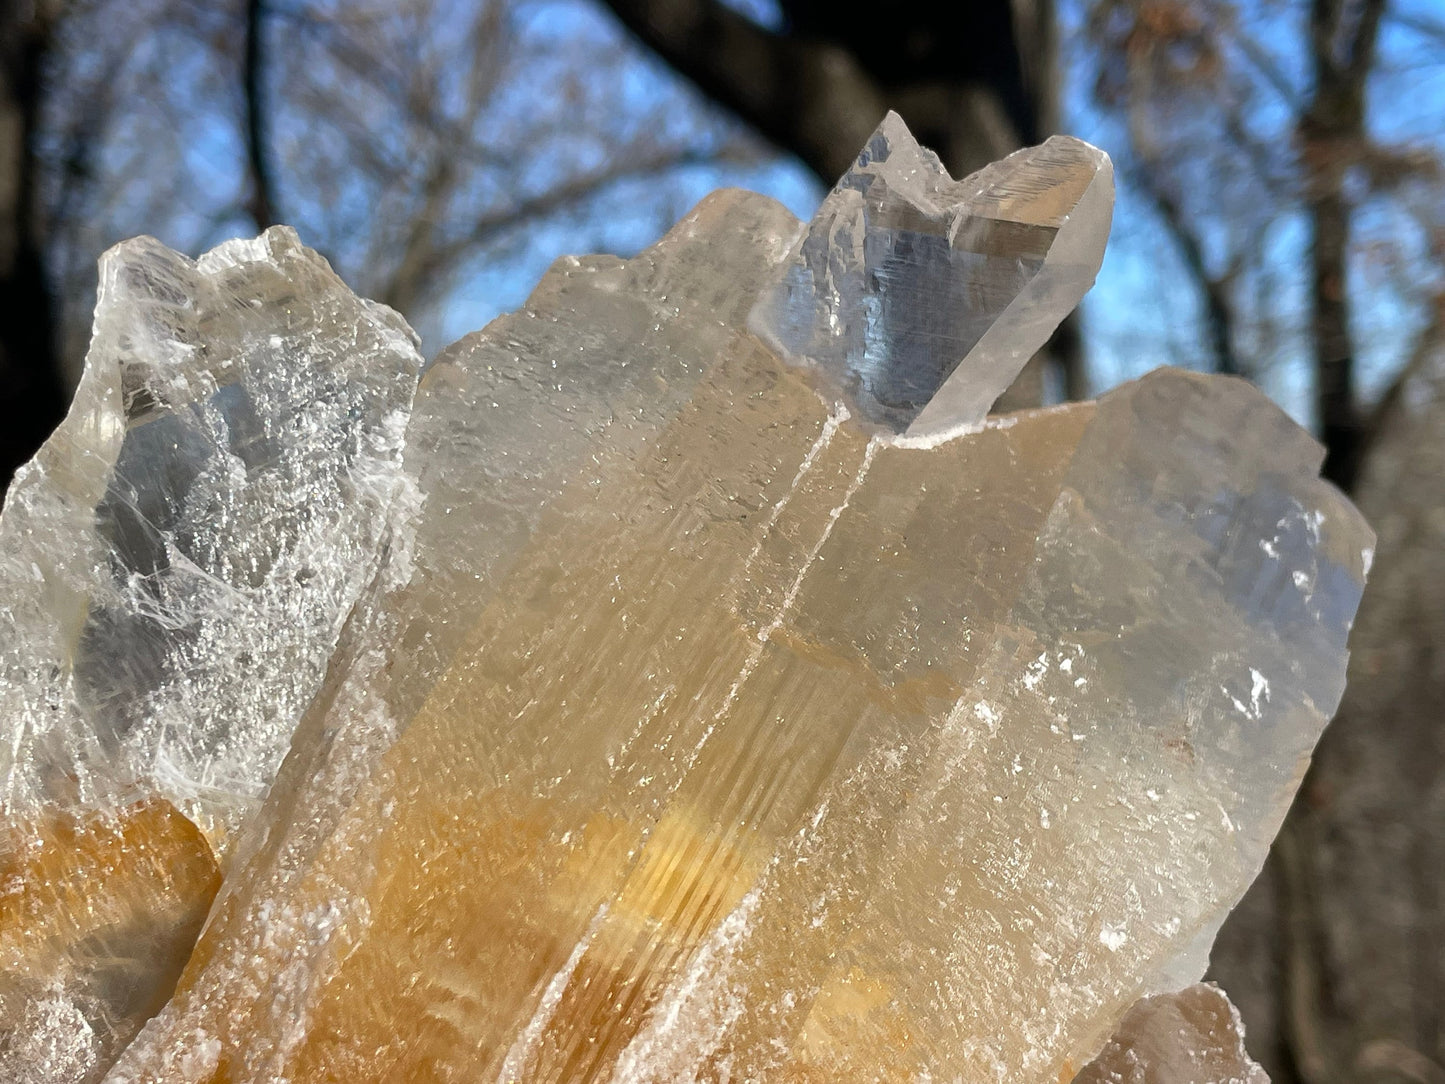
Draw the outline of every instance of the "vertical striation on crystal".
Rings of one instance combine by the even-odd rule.
[[[831,394],[843,395],[862,416],[886,430],[929,438],[978,426],[994,402],[1089,289],[1099,269],[1112,218],[1113,176],[1108,155],[1084,142],[1059,135],[954,182],[934,153],[919,146],[897,114],[889,113],[849,171],[837,184],[801,235],[776,282],[761,294],[750,325],[772,348],[813,368]]]
[[[713,198],[638,260],[561,261],[521,311],[451,349],[426,377],[406,443],[423,502],[407,548],[345,630],[333,667],[175,995],[109,1075],[120,1082],[487,1080],[540,1082],[724,1080],[1065,1080],[1105,1043],[1128,1006],[1194,967],[1193,951],[1254,877],[1317,735],[1339,697],[1345,644],[1372,536],[1345,499],[1318,479],[1319,447],[1246,383],[1163,371],[1092,403],[1011,416],[928,448],[897,441],[815,393],[806,375],[745,332],[754,287],[781,268],[795,224],[774,203],[730,192]]]
[[[515,799],[482,776],[491,731],[436,711],[438,679],[465,648],[475,653],[480,613],[505,615],[498,655],[477,665],[509,673],[518,666],[561,693],[581,663],[591,681],[624,680],[618,712],[636,705],[636,690],[626,691],[633,646],[615,640],[608,651],[538,668],[517,650],[574,604],[612,606],[609,598],[580,596],[549,566],[547,519],[585,515],[598,520],[597,547],[620,540],[629,517],[681,517],[673,531],[695,532],[698,509],[668,508],[646,478],[638,510],[615,506],[603,478],[625,482],[635,456],[649,456],[719,360],[758,349],[740,328],[759,281],[781,259],[797,222],[781,206],[755,195],[710,197],[653,249],[627,264],[608,258],[558,261],[524,308],[451,348],[428,370],[409,429],[407,470],[418,477],[425,503],[409,550],[388,571],[374,607],[358,611],[344,636],[331,679],[301,730],[260,830],[266,837],[246,872],[230,881],[175,1005],[190,1002],[204,1013],[230,1003],[235,1012],[207,1024],[217,1079],[263,1079],[307,1058],[339,1056],[356,1080],[383,1079],[432,1063],[431,1031],[450,1032],[445,1019],[426,1025],[432,980],[392,982],[410,950],[445,971],[450,953],[475,954],[470,973],[490,984],[510,966],[506,914],[486,910],[485,899],[523,891],[540,876],[564,808],[581,809],[596,793]],[[347,974],[379,975],[402,999],[393,1006],[338,981],[331,1004],[313,1005],[315,987],[343,963],[331,946],[391,920],[390,906],[408,907],[408,883],[432,899],[397,931],[413,948],[394,958],[395,944],[369,942]],[[744,409],[739,422],[673,460],[679,494],[690,493],[756,415]],[[501,732],[494,759],[537,742],[560,753],[590,748],[585,724],[559,744],[555,728],[533,731],[540,707]],[[373,1058],[352,1058],[327,1046],[315,1019],[334,1020],[339,1038],[399,1026]],[[411,814],[434,823],[440,849],[384,829]],[[146,1038],[116,1074],[146,1079],[164,1069],[150,1065]],[[458,773],[433,773],[429,761],[405,759],[417,742],[462,765]],[[528,924],[542,930],[552,914],[569,915],[576,902],[560,889],[555,908],[540,899]],[[751,512],[719,491],[713,510],[722,523]],[[579,694],[563,705],[559,726],[586,719],[587,701]],[[801,386],[792,389],[792,410],[822,411],[816,396]],[[740,408],[769,390],[761,378],[739,395]],[[497,987],[503,1006],[528,997],[527,989]],[[277,951],[293,961],[285,976],[268,973]],[[503,589],[533,580],[528,596],[503,598]],[[647,589],[645,561],[626,586]],[[779,430],[764,447],[789,446],[790,433]],[[173,1023],[157,1019],[148,1034],[164,1036]],[[644,702],[638,716],[665,725]],[[715,664],[702,652],[693,663],[706,670]],[[618,821],[620,845],[634,830]],[[476,1056],[451,1048],[469,1066]]]
[[[314,696],[344,620],[373,574],[388,518],[405,490],[400,451],[420,363],[413,334],[393,312],[357,297],[288,229],[276,228],[253,241],[228,242],[194,262],[147,238],[127,242],[103,256],[93,341],[74,407],[58,431],[14,480],[0,518],[0,796],[8,821],[0,852],[16,876],[0,895],[0,1033],[12,1051],[38,1011],[54,1022],[56,1050],[70,1042],[76,1057],[53,1071],[35,1058],[17,1080],[74,1084],[89,1078],[166,998],[217,888],[216,857],[271,783],[303,708]],[[44,899],[45,934],[34,931],[34,902]]]

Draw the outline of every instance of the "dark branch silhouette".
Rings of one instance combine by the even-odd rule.
[[[277,223],[274,175],[269,155],[268,114],[264,90],[265,48],[265,7],[262,0],[246,0],[243,69],[247,163],[250,177],[250,196],[248,209],[259,230]]]
[[[0,4],[0,141],[0,283],[0,387],[4,390],[6,415],[0,425],[0,491],[7,487],[13,474],[62,418],[67,400],[57,360],[55,309],[45,265],[45,247],[39,234],[38,191],[35,145],[42,104],[42,77],[53,28],[41,5]]]
[[[1364,422],[1357,394],[1346,275],[1352,211],[1344,186],[1349,168],[1362,158],[1365,145],[1365,91],[1385,0],[1366,0],[1357,12],[1344,0],[1313,0],[1310,12],[1309,48],[1314,80],[1313,94],[1298,129],[1306,168],[1310,237],[1311,306],[1317,406],[1321,436],[1328,452],[1323,473],[1347,491],[1352,488],[1360,469]]]
[[[1215,276],[1208,268],[1200,238],[1190,226],[1188,217],[1180,201],[1166,189],[1156,164],[1129,170],[1129,180],[1149,197],[1191,276],[1199,289],[1204,303],[1205,323],[1213,369],[1218,372],[1235,375],[1249,375],[1233,346],[1233,311],[1229,296],[1229,276]]]

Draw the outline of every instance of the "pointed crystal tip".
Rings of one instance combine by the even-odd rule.
[[[896,433],[921,438],[976,427],[997,398],[1092,285],[1101,262],[1112,218],[1113,174],[1108,154],[1080,140],[1060,135],[998,161],[960,181],[953,181],[936,155],[917,144],[899,115],[890,112],[800,236],[778,279],[764,290],[750,317],[751,329],[776,350],[811,366],[866,419]]]

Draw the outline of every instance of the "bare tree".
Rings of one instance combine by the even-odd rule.
[[[660,101],[650,116],[618,110],[597,89],[641,55],[623,46],[605,17],[571,14],[597,41],[583,62],[530,28],[536,6],[526,0],[352,0],[340,6],[301,0],[129,0],[77,0],[65,9],[26,20],[25,64],[5,69],[28,126],[18,155],[28,241],[23,290],[7,289],[22,330],[57,346],[6,352],[29,360],[41,409],[28,411],[34,431],[11,429],[18,461],[55,422],[66,391],[55,370],[74,381],[86,338],[96,255],[111,242],[145,231],[190,252],[283,219],[297,226],[358,290],[397,306],[426,332],[444,324],[468,278],[489,257],[518,254],[530,225],[575,218],[612,192],[647,184],[658,196],[655,230],[684,208],[665,199],[670,179],[701,166],[755,162],[768,153],[753,130],[801,157],[828,184],[843,171],[887,107],[899,108],[925,142],[940,149],[954,173],[965,173],[1055,128],[1056,98],[1052,0],[997,0],[949,9],[907,0],[879,21],[870,7],[796,0],[784,5],[785,28],[767,31],[714,0],[618,0],[610,6],[626,25],[707,93],[682,108]],[[1070,323],[1053,344],[1071,395],[1084,391],[1077,329]],[[1020,404],[1039,400],[1038,367],[1018,391]],[[60,299],[49,324],[35,290]],[[4,25],[22,25],[11,7]]]
[[[1053,66],[1049,58],[1053,21],[1048,4],[1018,5],[1020,18],[1009,0],[946,7],[909,0],[891,6],[883,19],[874,5],[796,0],[781,3],[785,26],[770,31],[714,0],[608,0],[608,5],[630,29],[712,97],[729,107],[783,148],[800,156],[829,185],[843,172],[888,107],[900,110],[922,142],[937,149],[953,172],[969,172],[1026,142],[1035,142],[1050,124],[1054,108]]]
[[[1365,157],[1365,84],[1373,65],[1384,0],[1349,3],[1344,0],[1312,0],[1309,21],[1309,54],[1313,70],[1313,91],[1298,126],[1305,171],[1305,201],[1309,211],[1312,326],[1320,431],[1328,453],[1324,472],[1344,488],[1352,487],[1360,468],[1361,452],[1366,439],[1357,395],[1346,265],[1350,241],[1351,211],[1345,187],[1347,173]]]
[[[0,193],[4,389],[16,401],[2,427],[6,472],[29,455],[58,419],[85,348],[98,252],[125,237],[146,232],[191,253],[284,219],[327,256],[356,289],[396,306],[434,338],[469,276],[493,256],[525,250],[531,233],[563,219],[583,224],[586,210],[629,185],[653,185],[658,199],[633,202],[628,217],[648,220],[634,244],[663,229],[681,209],[666,198],[689,168],[746,168],[766,154],[765,144],[736,121],[699,103],[679,115],[675,100],[617,110],[617,90],[644,60],[604,15],[578,7],[573,35],[591,35],[590,53],[546,30],[543,6],[524,0],[353,0],[340,6],[301,0],[74,0],[0,6],[3,77],[0,135],[8,142]]]
[[[96,254],[109,243],[145,231],[192,252],[285,218],[361,292],[387,300],[420,326],[443,326],[477,269],[551,224],[587,216],[645,185],[651,210],[628,207],[655,232],[686,205],[676,178],[690,169],[756,161],[767,153],[753,132],[800,158],[826,185],[844,170],[886,109],[895,107],[958,175],[1056,130],[1060,74],[1054,0],[980,0],[976,3],[779,1],[777,26],[760,26],[720,0],[604,0],[607,11],[702,93],[618,109],[618,89],[636,62],[600,9],[575,8],[572,46],[547,33],[529,0],[226,0],[17,0],[0,4],[0,383],[8,399],[0,434],[0,484],[58,419],[86,337]],[[1222,934],[1215,967],[1246,1012],[1251,1045],[1279,1083],[1445,1081],[1445,928],[1445,757],[1436,705],[1445,700],[1441,477],[1445,472],[1445,169],[1440,145],[1387,144],[1369,124],[1383,29],[1394,23],[1445,56],[1445,22],[1375,0],[1079,0],[1096,103],[1119,131],[1110,147],[1125,184],[1144,197],[1199,294],[1205,352],[1216,369],[1265,379],[1280,356],[1308,364],[1331,477],[1351,488],[1380,531],[1379,570],[1361,613],[1349,691],[1266,874]],[[1398,299],[1384,389],[1370,402],[1362,374],[1360,276],[1373,267]],[[1054,345],[1069,396],[1085,390],[1075,324]],[[1364,209],[1379,206],[1410,227],[1412,244],[1370,235]],[[1267,241],[1283,223],[1302,223],[1307,240],[1288,267]],[[1301,310],[1280,303],[1281,278],[1303,282]],[[1038,400],[1038,368],[1012,404]]]
[[[1126,182],[1149,202],[1200,294],[1211,361],[1217,370],[1262,377],[1256,366],[1272,363],[1254,344],[1297,342],[1312,373],[1319,431],[1329,453],[1326,474],[1350,489],[1372,437],[1371,414],[1362,399],[1352,310],[1360,303],[1349,282],[1361,250],[1353,241],[1358,209],[1370,199],[1398,197],[1410,179],[1423,179],[1438,188],[1439,152],[1426,147],[1383,145],[1368,134],[1367,86],[1378,69],[1376,43],[1387,10],[1383,0],[1318,0],[1306,8],[1216,0],[1099,0],[1088,7],[1087,28],[1096,102],[1119,124],[1116,152]],[[1281,257],[1262,241],[1288,220],[1303,223],[1307,240],[1300,255],[1306,310],[1291,312],[1269,288],[1281,271]],[[1416,229],[1428,235],[1433,214],[1413,208]],[[1429,310],[1429,298],[1419,291],[1409,300],[1419,314]],[[1408,350],[1401,339],[1397,370]]]

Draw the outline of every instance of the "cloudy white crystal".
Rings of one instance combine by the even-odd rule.
[[[72,825],[123,835],[135,799],[160,799],[187,813],[222,855],[275,776],[302,711],[316,692],[343,622],[373,574],[394,504],[407,489],[399,458],[421,360],[413,333],[395,313],[354,295],[289,228],[275,228],[253,240],[229,242],[194,262],[147,237],[123,243],[103,256],[92,343],[82,381],[68,416],[32,462],[18,471],[0,514],[0,806],[7,820],[0,855],[10,869],[24,869],[25,854],[65,838]],[[42,1043],[54,1054],[25,1057],[24,1084],[83,1084],[144,1020],[134,1014],[174,980],[174,914],[154,915],[154,930],[97,927],[91,885],[44,886],[81,913],[67,954],[0,959],[0,1048],[15,1053]],[[0,916],[11,923],[31,887],[4,885]],[[45,1036],[28,1034],[38,1018]]]
[[[14,816],[54,803],[100,806],[117,791],[137,786],[175,801],[222,840],[269,785],[302,708],[313,695],[341,624],[372,571],[384,520],[402,481],[397,467],[420,362],[414,335],[393,312],[352,295],[325,263],[283,226],[252,240],[229,242],[194,262],[146,237],[125,243],[103,256],[94,334],[85,374],[70,414],[36,459],[19,472],[0,515],[0,779],[0,804]]]

